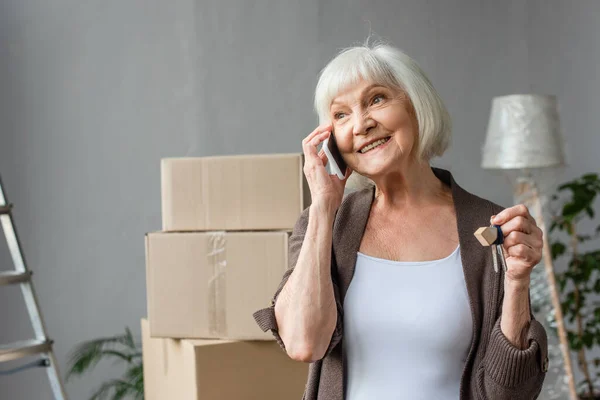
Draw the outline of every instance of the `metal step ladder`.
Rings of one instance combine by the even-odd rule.
[[[27,309],[35,334],[35,339],[21,341],[5,345],[0,345],[0,364],[5,362],[18,360],[37,355],[41,356],[41,360],[35,364],[46,368],[52,391],[56,400],[67,400],[52,346],[52,341],[48,338],[31,278],[33,273],[27,269],[21,246],[12,218],[12,205],[8,204],[1,178],[0,180],[0,220],[14,265],[14,270],[0,271],[0,286],[9,285],[19,285],[21,289]]]

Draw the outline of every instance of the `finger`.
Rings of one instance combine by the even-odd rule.
[[[347,167],[346,173],[344,179],[345,180],[347,180],[349,178],[353,171],[350,167]]]
[[[316,136],[310,141],[304,145],[305,149],[305,153],[308,153],[312,157],[312,161],[318,162],[320,157],[317,152],[317,148],[328,136],[329,138],[330,132],[326,131]]]
[[[330,133],[329,131],[326,131],[312,137],[310,141],[303,142],[303,149],[306,156],[312,160],[310,161],[316,161],[318,158],[317,150],[317,146],[328,137]]]
[[[302,144],[306,143],[313,139],[314,137],[328,130],[327,128],[323,126],[319,126],[303,139]]]
[[[302,144],[307,143],[311,141],[314,137],[324,132],[331,131],[333,125],[329,124],[324,124],[319,126],[303,139]]]
[[[497,225],[501,225],[514,218],[520,216],[529,219],[534,220],[530,214],[528,209],[524,204],[520,204],[509,208],[504,209],[504,210],[492,218],[492,223]]]
[[[325,150],[320,150],[318,154],[318,156],[321,160],[324,166],[326,166],[328,162],[328,159],[324,151]]]
[[[519,244],[523,244],[535,250],[540,250],[542,247],[542,240],[536,236],[527,234],[517,231],[513,231],[506,236],[503,244],[506,249]]]
[[[310,146],[314,147],[316,149],[317,146],[326,139],[330,135],[330,131],[324,131],[319,133],[311,136],[310,140],[305,139],[303,142],[303,147]]]
[[[512,277],[517,276],[528,276],[532,269],[537,263],[528,262],[522,259],[516,257],[512,257],[509,256],[506,261],[510,260],[510,265],[508,270],[507,275]]]
[[[329,131],[325,131],[315,136],[309,143],[315,147],[315,148],[320,144],[327,138],[330,136],[331,132]]]
[[[526,234],[530,234],[534,233],[534,228],[537,228],[530,220],[525,217],[521,216],[516,216],[500,226],[504,236],[507,237],[510,233],[515,231],[522,232]]]
[[[510,257],[514,257],[524,261],[528,263],[536,263],[540,261],[540,257],[538,252],[523,244],[512,246],[507,249],[507,252]]]

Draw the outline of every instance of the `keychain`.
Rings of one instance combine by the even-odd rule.
[[[502,245],[504,241],[504,237],[500,226],[492,224],[488,227],[481,227],[473,234],[483,246],[491,246],[492,250],[493,264],[495,272],[499,273],[499,268],[498,258],[499,256],[504,272],[506,272],[507,268]]]

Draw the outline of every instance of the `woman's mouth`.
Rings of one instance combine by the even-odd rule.
[[[364,154],[374,151],[372,150],[380,149],[386,146],[389,141],[390,141],[391,137],[391,136],[379,140],[368,145],[360,149],[359,152],[360,154]]]

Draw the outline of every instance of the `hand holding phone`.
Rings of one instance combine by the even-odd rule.
[[[327,157],[332,172],[337,175],[340,180],[344,180],[347,170],[347,165],[342,156],[337,144],[333,130],[332,131],[328,138],[324,140],[323,145],[323,149]]]
[[[313,204],[317,204],[327,210],[337,209],[341,204],[344,194],[344,190],[346,182],[345,175],[339,175],[343,172],[349,173],[350,168],[346,166],[342,157],[334,141],[335,139],[331,133],[331,125],[321,125],[303,139],[302,144],[305,159],[303,170],[305,176],[308,184]],[[327,164],[332,165],[328,171]],[[322,145],[320,152],[317,147]],[[331,137],[327,144],[324,142]],[[338,158],[336,159],[334,154],[338,154]],[[336,173],[331,172],[337,169]]]

